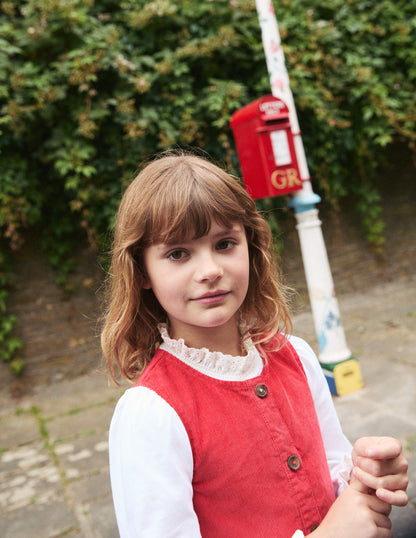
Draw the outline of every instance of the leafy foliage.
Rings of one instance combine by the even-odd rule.
[[[0,251],[0,359],[4,361],[12,361],[15,354],[21,347],[21,342],[17,337],[13,335],[13,329],[17,321],[15,316],[7,312],[7,303],[8,289],[13,279],[13,275],[6,255]]]
[[[344,196],[351,194],[357,198],[357,208],[363,216],[362,224],[369,240],[376,247],[381,247],[384,241],[382,232],[384,227],[379,197],[374,180],[377,167],[383,163],[384,148],[395,140],[408,144],[414,153],[416,146],[416,109],[415,105],[416,73],[415,65],[416,5],[405,1],[326,0],[307,2],[294,0],[283,3],[282,14],[283,39],[287,43],[286,50],[290,65],[289,71],[297,105],[301,112],[301,124],[310,165],[315,180],[326,200],[335,203]],[[305,18],[298,17],[303,6]]]
[[[29,0],[18,2],[0,1],[0,226],[10,248],[18,248],[27,227],[36,231],[54,266],[61,271],[57,280],[63,285],[70,270],[72,245],[83,236],[99,251],[110,227],[123,188],[133,175],[139,163],[158,151],[175,145],[200,147],[238,173],[238,162],[229,127],[229,118],[236,109],[270,91],[254,0],[207,0],[203,3],[190,0]],[[275,3],[293,90],[315,187],[332,203],[349,194],[357,196],[367,233],[374,244],[381,245],[383,222],[373,177],[386,145],[398,138],[415,150],[416,4],[405,0],[284,0]]]

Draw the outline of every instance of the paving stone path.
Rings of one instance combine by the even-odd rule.
[[[103,374],[93,371],[87,375],[46,386],[35,387],[32,393],[19,399],[12,398],[7,390],[0,390],[0,535],[4,538],[47,538],[61,536],[92,538],[112,538],[118,536],[112,503],[108,471],[108,429],[115,403],[123,391],[109,386]],[[366,386],[359,392],[334,400],[345,431],[352,441],[362,435],[390,434],[401,439],[410,464],[409,507],[393,510],[394,538],[416,538],[416,279],[408,278],[366,289],[364,293],[339,296],[344,326],[349,345],[360,362]],[[304,337],[316,347],[311,314],[305,309],[294,317],[295,333]]]

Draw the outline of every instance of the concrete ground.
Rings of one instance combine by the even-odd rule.
[[[89,375],[47,386],[37,386],[31,395],[15,400],[6,389],[0,392],[0,506],[1,512],[0,533],[3,538],[45,538],[59,536],[94,538],[112,538],[118,536],[112,503],[108,471],[107,432],[115,404],[122,391],[108,386],[105,375],[92,371]],[[335,399],[335,404],[346,434],[353,441],[362,435],[391,435],[400,438],[410,465],[409,470],[410,483],[408,490],[410,501],[408,507],[392,510],[394,538],[416,538],[416,280],[408,277],[391,283],[367,288],[362,292],[338,297],[348,345],[359,360],[365,383],[364,390]],[[295,334],[306,338],[316,348],[311,313],[305,309],[294,317]]]

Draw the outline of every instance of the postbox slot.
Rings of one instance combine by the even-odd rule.
[[[278,122],[274,122],[272,123],[268,123],[263,125],[256,128],[255,131],[258,134],[267,133],[275,131],[282,130],[280,127],[280,129],[276,129],[275,127],[277,123]],[[286,129],[290,129],[289,124],[286,124],[288,125],[284,127],[286,131]],[[284,125],[284,123],[279,121],[279,125]]]
[[[276,130],[276,127],[281,130],[282,126],[289,128],[289,122],[287,117],[269,117],[262,116],[263,124],[257,127],[256,130],[257,133],[270,132],[268,131]]]
[[[279,124],[280,123],[287,122],[289,118],[285,117],[275,117],[273,118],[263,117],[264,123],[267,125]]]

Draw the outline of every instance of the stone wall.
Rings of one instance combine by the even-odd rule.
[[[10,296],[10,310],[18,319],[18,325],[15,332],[21,339],[24,345],[18,356],[24,359],[26,366],[23,377],[18,381],[10,374],[8,366],[0,363],[0,389],[10,384],[17,392],[30,390],[32,383],[55,383],[64,378],[77,376],[101,367],[100,356],[98,319],[100,310],[99,291],[103,273],[99,266],[95,255],[86,248],[76,254],[76,272],[70,277],[75,289],[71,295],[67,296],[54,284],[55,273],[50,267],[34,241],[29,239],[15,256],[14,263],[18,278],[17,282]]]

